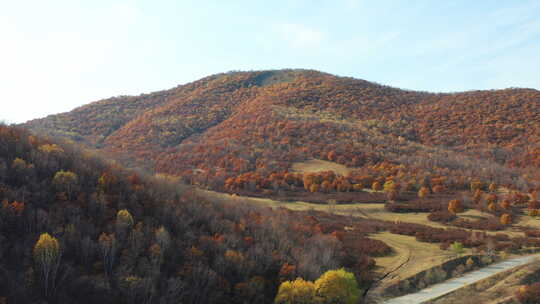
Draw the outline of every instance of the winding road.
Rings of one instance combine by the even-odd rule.
[[[437,284],[433,285],[418,292],[398,297],[388,300],[382,303],[389,304],[417,304],[440,297],[463,287],[507,270],[530,263],[540,256],[540,255],[530,255],[511,259],[491,265],[475,271],[470,272],[461,277],[456,278]]]

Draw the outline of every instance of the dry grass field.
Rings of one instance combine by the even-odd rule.
[[[317,159],[312,159],[307,161],[294,163],[292,168],[294,172],[303,173],[317,172],[326,171],[333,171],[338,174],[346,176],[352,169],[340,164],[328,161],[321,160]]]
[[[371,235],[370,238],[381,240],[392,248],[394,253],[388,256],[375,258],[377,267],[376,271],[382,275],[391,272],[375,289],[381,290],[386,286],[438,265],[454,257],[450,251],[440,249],[439,244],[426,243],[417,241],[414,237],[383,232]],[[373,219],[392,222],[411,223],[424,225],[436,228],[450,228],[440,223],[428,220],[428,213],[393,213],[386,210],[383,203],[319,204],[302,201],[285,202],[266,198],[257,198],[197,189],[200,195],[210,200],[216,200],[228,202],[242,202],[272,208],[286,208],[298,211],[318,210],[342,215]],[[296,172],[315,172],[332,170],[340,174],[347,174],[351,169],[341,165],[327,161],[312,159],[313,160],[295,164],[293,167]],[[462,218],[473,221],[488,218],[490,214],[471,209],[457,215]],[[523,226],[528,226],[540,228],[540,219],[535,219],[527,216]],[[522,236],[524,232],[508,229],[503,232],[513,237]],[[471,253],[468,248],[464,254]],[[499,232],[487,232],[492,235]]]
[[[399,235],[388,232],[383,232],[369,236],[371,238],[383,241],[394,249],[395,253],[389,256],[375,258],[377,266],[381,268],[379,272],[384,273],[394,270],[398,267],[401,267],[387,278],[385,284],[396,282],[420,272],[441,264],[445,261],[454,257],[452,253],[448,251],[440,249],[438,244],[419,242],[412,236]],[[463,253],[468,254],[468,249]]]
[[[388,282],[392,282],[409,276],[438,264],[449,258],[450,252],[446,251],[440,249],[438,244],[432,244],[417,241],[414,237],[394,234],[387,232],[373,234],[370,238],[381,240],[393,248],[395,253],[389,256],[376,258],[376,262],[379,267],[378,272],[383,273],[395,270],[398,266],[407,261],[407,263],[395,271]],[[444,228],[441,224],[428,221],[426,213],[410,214],[403,214],[391,213],[384,210],[384,204],[350,204],[328,205],[315,204],[304,202],[281,202],[268,199],[244,197],[204,190],[199,190],[199,193],[208,199],[232,202],[245,202],[271,208],[277,208],[282,207],[299,211],[314,210],[330,212],[342,215],[351,215],[360,217],[392,221],[399,220],[403,222],[408,222],[421,224]]]

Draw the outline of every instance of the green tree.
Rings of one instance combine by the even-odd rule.
[[[324,273],[320,278],[315,281],[315,285],[316,295],[321,299],[322,303],[350,304],[354,304],[359,301],[361,294],[357,281],[353,273],[347,272],[343,268],[336,270],[331,270]]]
[[[459,242],[455,242],[451,244],[450,249],[458,256],[459,256],[464,253],[464,248],[462,243]]]

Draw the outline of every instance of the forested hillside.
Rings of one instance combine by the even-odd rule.
[[[383,229],[384,223],[377,221],[363,220],[352,222],[348,218],[317,212],[295,212],[283,209],[273,211],[244,204],[230,204],[204,201],[179,185],[173,177],[160,175],[154,178],[145,177],[65,144],[37,137],[21,129],[0,125],[0,303],[35,303],[43,300],[56,303],[272,303],[281,282],[299,277],[314,281],[326,271],[345,267],[355,274],[361,287],[369,286],[374,263],[371,257],[390,253],[390,248],[380,241],[368,239],[367,234]],[[345,230],[344,225],[358,228]]]
[[[233,72],[211,76],[170,90],[133,97],[119,97],[92,103],[69,112],[31,121],[23,125],[35,132],[63,136],[108,153],[129,166],[137,166],[182,177],[184,181],[222,191],[232,191],[249,188],[252,193],[277,190],[309,191],[301,181],[303,176],[292,176],[292,164],[315,158],[339,163],[358,169],[357,175],[378,178],[366,172],[385,161],[402,167],[400,171],[408,175],[407,181],[419,189],[422,179],[444,177],[446,187],[466,188],[471,181],[495,182],[513,189],[526,190],[536,185],[539,177],[540,92],[532,89],[513,89],[440,94],[402,90],[351,78],[345,78],[308,70],[281,70],[254,72]],[[352,187],[340,187],[350,192],[358,181],[350,176],[346,181]],[[334,183],[331,190],[338,191],[339,185]]]
[[[540,92],[528,88],[444,94],[408,91],[308,70],[283,70],[255,72],[234,72],[215,75],[165,91],[129,97],[117,97],[92,103],[69,112],[27,122],[20,128],[0,126],[0,301],[28,303],[44,299],[52,303],[178,303],[285,303],[300,290],[312,299],[322,299],[326,295],[321,280],[340,277],[357,282],[363,293],[391,269],[376,265],[375,258],[394,256],[400,259],[391,235],[415,238],[409,242],[437,244],[437,251],[447,252],[456,246],[492,257],[495,252],[522,253],[540,247],[538,226],[540,179]],[[288,201],[300,200],[326,206],[328,212],[261,208],[235,199],[240,195]],[[224,199],[198,194],[201,187],[233,194]],[[357,207],[345,216],[335,214],[336,203]],[[310,163],[335,169],[304,170]],[[448,270],[443,277],[452,277],[455,270]],[[140,172],[157,173],[149,177]]]

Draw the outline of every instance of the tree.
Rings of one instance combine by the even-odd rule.
[[[429,193],[430,192],[428,188],[426,187],[421,187],[419,191],[418,192],[418,197],[422,199],[426,197]]]
[[[510,225],[512,223],[512,219],[511,214],[506,213],[501,215],[500,220],[501,224],[506,225]]]
[[[38,149],[40,151],[47,154],[51,154],[56,155],[63,154],[64,152],[63,148],[62,148],[56,144],[43,144],[45,145],[41,145]]]
[[[98,180],[98,186],[99,190],[105,193],[107,193],[111,192],[115,188],[115,184],[118,182],[116,176],[109,170],[103,173]]]
[[[112,272],[116,256],[117,247],[115,238],[113,234],[109,235],[102,233],[99,238],[99,245],[103,260],[104,270],[105,274],[109,277]]]
[[[394,181],[393,180],[389,180],[385,182],[383,186],[384,191],[388,193],[396,190],[396,185]]]
[[[455,255],[460,256],[464,251],[463,244],[459,242],[455,242],[451,244],[450,248]]]
[[[481,189],[476,189],[473,196],[473,200],[477,205],[480,202],[483,196],[483,193]]]
[[[155,232],[156,241],[159,246],[165,251],[169,247],[171,240],[170,234],[168,232],[163,226],[160,226]]]
[[[279,304],[305,304],[316,303],[315,296],[315,284],[310,281],[306,281],[302,278],[298,278],[293,281],[286,281],[282,283],[279,287],[274,303]]]
[[[38,267],[39,276],[40,276],[44,293],[46,298],[53,294],[55,289],[55,281],[60,262],[61,254],[60,246],[58,240],[47,233],[41,234],[39,239],[34,246],[33,253],[34,260]]]
[[[321,187],[322,192],[328,193],[331,192],[333,187],[332,188],[332,183],[330,181],[326,180],[322,182]]]
[[[372,190],[376,191],[380,191],[384,188],[383,187],[380,182],[376,181],[372,183]]]
[[[118,236],[120,240],[123,240],[126,234],[128,229],[129,229],[133,226],[134,222],[133,218],[129,211],[125,209],[124,209],[117,212],[116,221],[115,226],[116,224],[116,231]]]
[[[78,180],[78,176],[74,172],[61,170],[61,171],[56,172],[53,179],[53,183],[58,190],[59,191],[63,191],[64,193],[65,191],[68,196],[68,198],[71,198],[71,195],[75,186],[76,186]]]
[[[470,257],[469,257],[466,262],[466,266],[468,269],[472,269],[475,265],[475,264],[474,260]]]
[[[470,185],[471,191],[474,192],[477,190],[482,190],[484,188],[484,184],[482,182],[478,181],[472,181]]]
[[[497,203],[498,202],[498,198],[496,194],[492,193],[493,194],[489,194],[486,199],[486,202],[489,204],[493,203]]]
[[[355,304],[359,301],[361,293],[355,277],[353,273],[345,271],[346,270],[342,268],[337,270],[331,270],[324,273],[320,278],[315,281],[315,287],[317,296],[320,297],[323,303]]]
[[[435,185],[433,188],[433,192],[437,194],[440,193],[444,192],[444,188],[443,186],[439,184],[440,185]]]
[[[503,209],[508,210],[510,207],[510,202],[508,200],[504,200],[500,203],[500,207]]]
[[[455,200],[451,200],[448,205],[448,211],[453,214],[455,215],[458,213],[463,212],[463,208],[460,200],[454,199]]]

